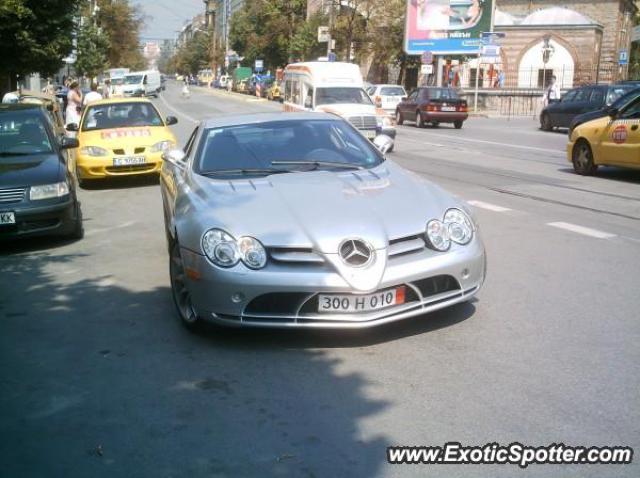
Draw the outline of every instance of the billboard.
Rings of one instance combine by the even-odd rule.
[[[416,55],[429,51],[440,54],[464,54],[477,53],[480,45],[480,33],[492,30],[493,22],[494,0],[407,0],[407,7],[405,31],[405,50],[407,54]]]

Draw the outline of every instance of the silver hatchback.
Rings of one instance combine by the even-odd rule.
[[[420,315],[471,299],[484,282],[486,267],[485,251],[476,222],[462,202],[432,183],[387,159],[384,153],[393,144],[389,138],[381,138],[379,150],[347,122],[327,113],[279,113],[224,116],[202,122],[194,131],[184,150],[167,151],[160,178],[170,259],[171,284],[177,311],[183,323],[192,329],[204,320],[235,326],[331,328],[357,328],[368,327]]]

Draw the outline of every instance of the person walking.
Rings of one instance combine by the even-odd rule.
[[[560,87],[557,83],[557,79],[555,75],[553,75],[550,82],[549,86],[545,89],[545,101],[546,105],[560,101],[561,95]]]
[[[102,96],[105,100],[111,97],[111,83],[110,79],[106,79],[105,78],[104,83],[102,90]]]
[[[98,84],[94,82],[92,82],[91,87],[91,91],[85,95],[85,96],[83,100],[83,106],[86,106],[96,101],[103,99],[103,96],[97,91],[98,89]]]
[[[67,96],[67,104],[65,114],[65,124],[68,125],[73,123],[77,125],[79,123],[83,97],[78,80],[72,80],[69,85],[69,90]]]

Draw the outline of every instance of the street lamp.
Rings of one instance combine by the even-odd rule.
[[[555,52],[555,48],[550,43],[550,35],[545,35],[543,38],[542,52],[543,68],[542,88],[544,89],[546,86],[546,66],[554,52]]]

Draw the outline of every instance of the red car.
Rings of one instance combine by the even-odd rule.
[[[468,117],[468,110],[467,101],[460,98],[455,89],[446,87],[421,87],[412,91],[409,96],[404,98],[398,105],[396,109],[396,121],[398,125],[402,125],[404,121],[415,121],[417,127],[424,127],[428,122],[435,128],[441,123],[453,123],[456,129],[462,128],[463,123]]]

